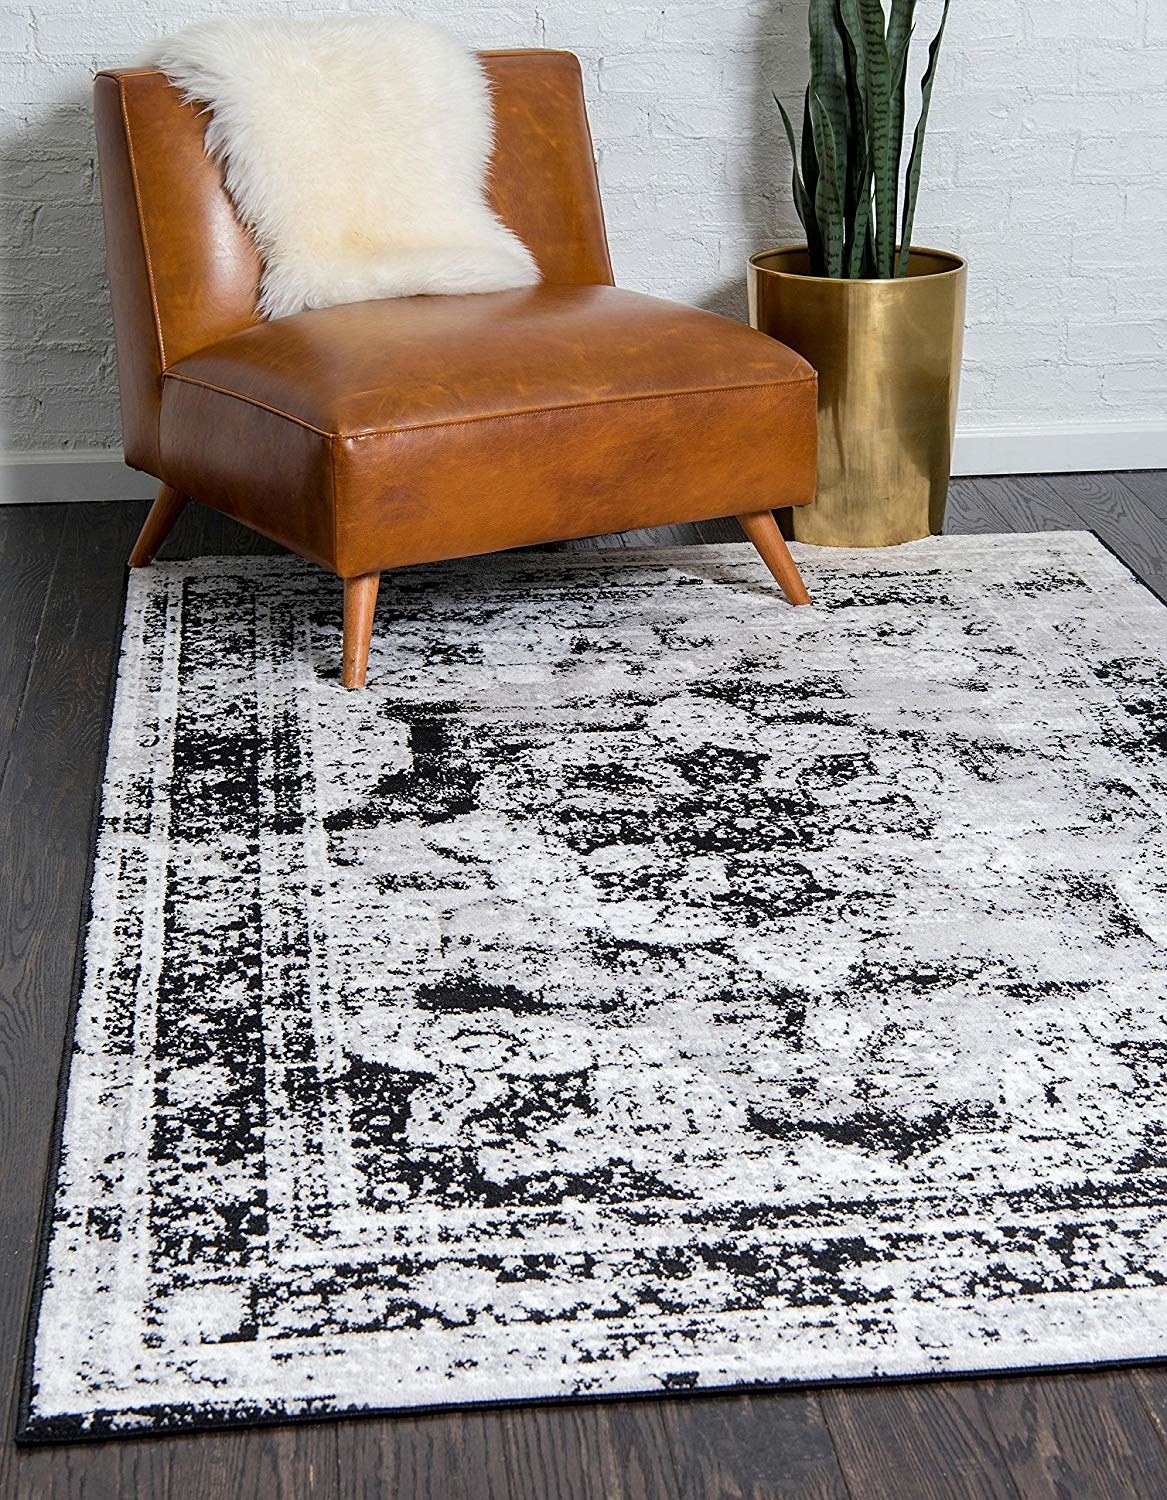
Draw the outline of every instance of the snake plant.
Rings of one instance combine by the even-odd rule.
[[[790,116],[775,94],[792,154],[794,203],[807,235],[812,275],[841,278],[891,278],[905,275],[921,171],[922,151],[937,61],[951,1],[945,0],[938,30],[932,39],[921,83],[921,108],[903,181],[902,207],[899,203],[907,66],[917,0],[892,0],[886,14],[881,0],[809,0],[810,78],[805,97],[800,149]]]

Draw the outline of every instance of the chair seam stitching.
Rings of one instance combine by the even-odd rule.
[[[404,423],[392,427],[336,434],[346,441],[480,422],[504,420],[575,410],[590,409],[599,406],[642,402],[679,400],[685,397],[767,389],[785,389],[818,383],[817,373],[795,380],[767,381],[697,388],[687,390],[601,398],[597,400],[569,402],[461,417],[450,417],[428,422]]]
[[[688,397],[768,389],[779,390],[816,384],[818,378],[815,374],[795,380],[767,381],[697,388],[688,390],[602,398],[592,401],[580,401],[460,417],[449,417],[430,422],[404,423],[389,428],[367,429],[354,432],[341,432],[322,429],[304,419],[251,396],[178,371],[163,371],[165,379],[172,379],[210,390],[274,414],[327,438],[347,441],[491,421],[509,420],[609,405],[680,400]]]
[[[331,439],[342,435],[322,429],[299,417],[244,393],[234,391],[211,382],[173,370],[166,370],[163,377],[213,391],[230,398],[235,399],[281,417],[321,436]]]

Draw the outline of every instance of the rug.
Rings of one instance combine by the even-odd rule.
[[[208,559],[131,575],[53,1208],[25,1397],[26,1441],[425,1407],[988,1371],[1147,1359],[1167,1354],[1167,848],[1167,612],[1089,534],[934,539],[874,553],[796,549],[817,605],[793,611],[750,547],[499,556],[384,575],[366,693],[339,685],[338,582],[291,558]]]

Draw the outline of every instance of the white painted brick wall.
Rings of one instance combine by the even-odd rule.
[[[669,4],[614,0],[468,0],[456,9],[428,0],[401,7],[365,0],[348,5],[179,0],[154,4],[53,0],[0,10],[0,260],[0,345],[7,428],[14,447],[39,448],[116,446],[118,423],[90,111],[90,74],[96,66],[132,60],[147,39],[212,13],[407,9],[442,22],[476,45],[548,45],[575,50],[583,64],[618,280],[621,284],[743,316],[745,256],[797,232],[789,201],[787,156],[768,95],[772,86],[796,104],[805,75],[805,0],[717,0]],[[962,428],[1014,424],[1126,422],[1167,417],[1167,0],[954,0],[933,108],[916,239],[967,254],[971,278]],[[921,0],[920,43],[930,34],[939,0]]]

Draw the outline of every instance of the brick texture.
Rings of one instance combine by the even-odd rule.
[[[147,39],[213,13],[310,13],[399,8],[438,20],[475,45],[546,45],[572,49],[583,63],[618,281],[628,286],[744,317],[744,263],[749,252],[797,235],[789,194],[789,160],[769,97],[772,87],[796,105],[806,75],[805,0],[719,0],[648,4],[630,0],[467,0],[454,10],[433,0],[393,6],[365,0],[349,5],[177,0],[157,5],[60,0],[0,10],[0,342],[6,427],[15,448],[115,447],[118,419],[89,100],[92,69],[134,59]],[[958,249],[970,260],[970,296],[961,427],[1151,420],[1167,413],[1167,189],[1167,0],[954,0],[936,91],[915,236],[918,242]],[[940,0],[922,0],[913,68],[916,78]]]

